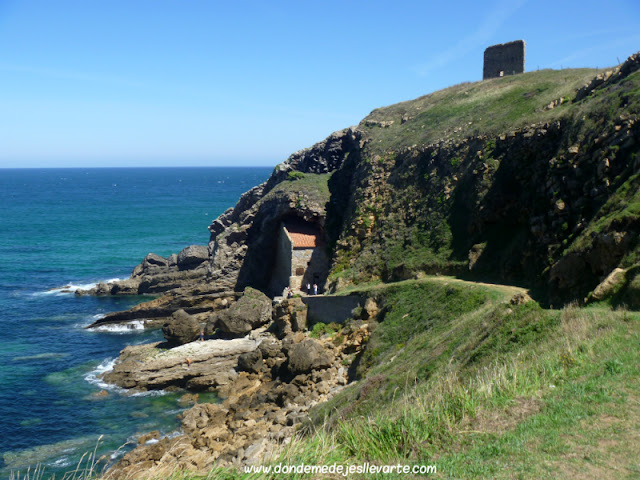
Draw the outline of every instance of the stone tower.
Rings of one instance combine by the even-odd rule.
[[[484,52],[483,80],[521,73],[524,73],[525,61],[525,54],[526,44],[524,40],[517,40],[508,43],[495,45],[488,47]]]

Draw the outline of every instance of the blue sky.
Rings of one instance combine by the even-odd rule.
[[[523,38],[527,43],[526,69],[612,66],[640,49],[640,4],[639,0],[582,1],[514,0],[454,1],[342,1],[90,0],[0,0],[0,167],[60,166],[275,165],[297,150],[312,145],[336,130],[356,124],[374,108],[414,98],[465,81],[481,80],[483,49],[494,44]]]

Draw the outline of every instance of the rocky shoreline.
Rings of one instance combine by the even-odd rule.
[[[338,327],[339,333],[332,335],[315,335],[307,329],[307,307],[299,297],[273,301],[259,291],[248,288],[237,300],[228,300],[225,306],[192,316],[183,310],[175,311],[162,327],[166,342],[126,347],[121,353],[112,370],[103,374],[103,381],[135,392],[153,390],[185,391],[195,405],[181,415],[181,433],[171,438],[158,439],[158,432],[151,432],[140,437],[139,446],[127,454],[107,472],[106,478],[137,478],[166,474],[179,468],[203,474],[215,466],[241,466],[267,460],[289,442],[314,406],[329,399],[354,379],[349,367],[362,351],[376,323],[377,307],[371,300],[357,312],[358,318]],[[221,400],[220,404],[197,403],[199,392],[215,392]]]

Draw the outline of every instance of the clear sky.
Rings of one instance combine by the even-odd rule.
[[[273,165],[341,128],[355,125],[374,108],[410,99],[465,81],[480,81],[484,48],[520,38],[527,42],[526,70],[568,67],[603,67],[615,65],[640,49],[640,0],[577,1],[549,0],[418,1],[400,0],[283,1],[199,0],[0,0],[0,167],[52,166]]]

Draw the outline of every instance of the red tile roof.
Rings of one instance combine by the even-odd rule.
[[[294,220],[287,220],[284,225],[293,243],[293,248],[315,248],[323,244],[321,230],[313,224],[307,222]]]
[[[318,240],[317,235],[313,234],[309,234],[293,232],[289,232],[294,248],[314,248],[318,246]]]

